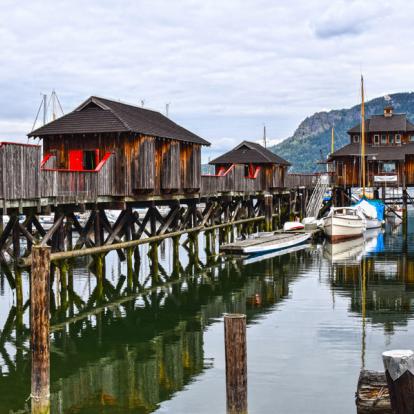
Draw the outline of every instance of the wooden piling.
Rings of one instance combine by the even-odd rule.
[[[225,355],[226,363],[226,382],[227,404],[227,412],[231,414],[236,414],[247,413],[247,359],[246,336],[246,315],[240,314],[226,314],[224,317]]]
[[[410,350],[393,350],[382,353],[382,355],[391,403],[391,406],[395,414],[410,414],[414,413],[414,376],[412,372],[414,371],[414,352]]]
[[[133,267],[133,260],[134,248],[131,247],[126,249],[127,265],[127,286],[129,291],[131,291],[133,287],[134,270]]]
[[[32,250],[31,281],[31,346],[32,362],[31,385],[31,414],[50,414],[50,358],[49,325],[50,289],[50,247],[46,246],[33,246]]]
[[[264,196],[265,216],[265,231],[272,231],[272,227],[273,227],[272,223],[273,215],[272,217],[273,209],[273,197],[271,194],[267,194]]]
[[[95,265],[95,272],[97,280],[96,291],[97,302],[99,303],[103,301],[104,295],[103,289],[104,269],[105,259],[103,254],[98,254],[94,257]]]

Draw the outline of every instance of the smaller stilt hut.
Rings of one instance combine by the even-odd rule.
[[[257,186],[262,191],[280,188],[285,188],[285,180],[287,169],[291,164],[287,161],[272,152],[259,144],[254,142],[247,141],[243,141],[232,150],[211,161],[210,164],[215,166],[215,174],[219,176],[225,176],[230,170],[235,169],[239,172],[240,179],[258,180],[261,184]]]

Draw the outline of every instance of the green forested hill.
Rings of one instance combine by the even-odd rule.
[[[316,162],[321,159],[321,150],[325,159],[330,150],[331,130],[333,124],[335,127],[335,150],[349,143],[349,137],[346,131],[360,122],[360,104],[349,109],[334,110],[327,112],[319,112],[303,120],[292,136],[291,136],[270,149],[293,164],[291,171],[304,172],[314,172],[318,168]],[[391,102],[396,113],[406,113],[410,120],[414,122],[414,92],[408,93],[400,93],[389,95],[392,101],[386,101],[384,97],[376,98],[366,103],[366,116],[383,113],[383,107]]]

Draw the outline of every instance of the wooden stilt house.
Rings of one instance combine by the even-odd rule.
[[[414,124],[408,120],[406,114],[395,114],[392,106],[386,106],[382,115],[375,115],[367,119],[365,123],[366,138],[365,150],[366,172],[366,185],[370,187],[389,186],[407,187],[414,186]],[[361,124],[349,129],[350,143],[330,155],[329,161],[334,163],[334,181],[337,186],[346,187],[361,187]]]
[[[215,188],[219,191],[253,192],[268,191],[284,188],[286,173],[290,163],[280,157],[259,144],[248,141],[244,141],[230,151],[211,161],[210,164],[215,166],[215,176],[203,176],[203,192],[207,192]]]
[[[41,166],[46,180],[48,172],[60,195],[76,193],[79,198],[84,193],[88,198],[102,196],[120,196],[140,199],[174,194],[184,196],[199,192],[201,184],[201,146],[210,144],[205,140],[177,124],[159,112],[99,97],[91,97],[72,112],[30,133],[28,137],[36,137],[43,140],[43,160]]]

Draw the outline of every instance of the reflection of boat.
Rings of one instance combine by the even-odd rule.
[[[258,255],[254,255],[250,256],[243,260],[243,265],[246,265],[273,258],[282,255],[291,253],[302,250],[309,247],[309,243],[303,243],[301,244],[293,247],[275,251],[265,254]]]
[[[353,238],[360,237],[363,233],[365,229],[365,225],[364,220],[358,209],[351,207],[336,207],[331,209],[327,217],[323,217],[323,229],[325,233],[332,242]]]
[[[365,238],[365,252],[368,253],[379,253],[383,251],[384,251],[384,245],[383,232],[381,228],[377,228],[375,229],[370,229],[366,231],[364,236]]]
[[[364,240],[362,236],[358,238],[351,240],[346,240],[341,242],[335,243],[331,243],[327,241],[324,245],[323,255],[327,259],[333,263],[338,262],[347,261],[355,261],[359,262],[361,260],[364,250]]]

